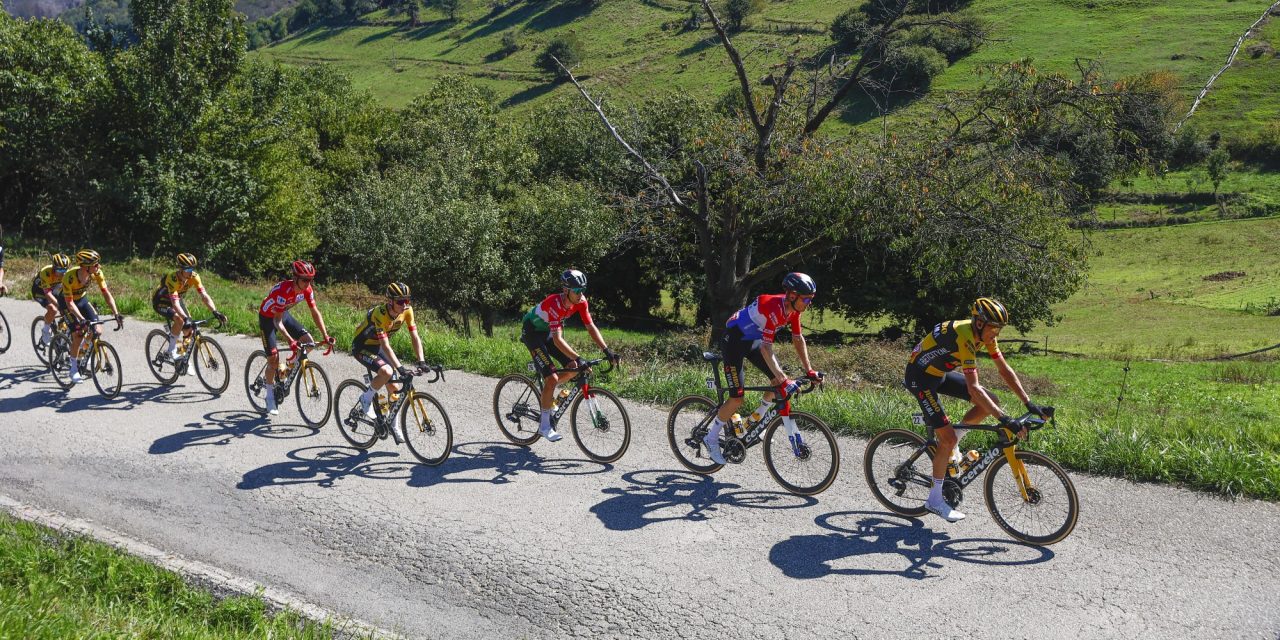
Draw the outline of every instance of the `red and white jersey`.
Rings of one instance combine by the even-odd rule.
[[[304,289],[298,289],[293,280],[286,280],[276,284],[261,304],[259,312],[261,316],[275,319],[295,305],[305,300],[310,308],[316,308],[313,288],[309,286]]]
[[[579,314],[585,326],[593,325],[586,296],[583,295],[578,303],[568,307],[562,306],[562,294],[552,294],[536,305],[526,314],[525,319],[530,321],[538,329],[544,331],[561,330],[564,320],[575,313]]]
[[[754,302],[734,314],[726,323],[727,328],[738,327],[742,332],[745,340],[761,340],[766,343],[772,343],[777,329],[789,324],[792,334],[796,336],[801,335],[800,312],[787,313],[785,306],[786,294],[760,295]]]

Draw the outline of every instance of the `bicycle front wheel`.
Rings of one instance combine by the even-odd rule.
[[[915,432],[899,429],[891,429],[875,435],[868,442],[864,456],[864,475],[871,492],[880,503],[895,514],[911,517],[921,517],[927,513],[924,504],[932,488],[932,460],[925,448],[925,439]]]
[[[38,316],[33,319],[31,327],[31,342],[37,358],[42,365],[47,365],[48,361],[47,350],[47,346],[42,339],[45,324],[43,316]]]
[[[400,424],[405,441],[412,454],[425,465],[435,466],[443,463],[450,455],[453,435],[451,425],[443,407],[433,396],[415,390],[401,411]]]
[[[501,379],[494,390],[493,399],[494,416],[504,436],[513,443],[523,446],[529,446],[539,438],[540,414],[540,395],[532,380],[522,374],[509,374]]]
[[[144,352],[149,369],[153,375],[161,384],[169,385],[175,382],[179,374],[173,361],[168,355],[169,332],[157,329],[150,332],[145,341]]]
[[[104,341],[98,340],[93,348],[89,363],[90,369],[94,384],[102,396],[109,399],[114,398],[119,395],[122,387],[122,368],[118,354],[112,345]]]
[[[70,390],[73,385],[71,378],[70,364],[71,358],[70,354],[71,340],[69,336],[64,334],[59,334],[54,336],[47,350],[47,366],[56,383],[64,390]]]
[[[345,380],[338,388],[334,396],[334,405],[333,412],[341,434],[350,444],[359,449],[368,449],[374,444],[378,435],[374,422],[365,415],[360,399],[361,395],[369,388],[357,380]]]
[[[615,394],[604,389],[590,388],[590,397],[580,393],[570,408],[571,429],[575,440],[583,452],[593,461],[603,463],[613,463],[623,456],[629,444],[631,433],[630,420],[625,408]]]
[[[327,375],[319,365],[307,359],[295,382],[295,399],[304,423],[313,428],[319,428],[328,420],[332,410],[332,391]]]
[[[1074,485],[1065,471],[1055,462],[1039,452],[1018,450],[1015,454],[1026,470],[1026,495],[1022,490],[1007,457],[1001,457],[994,462],[987,473],[984,485],[984,496],[993,519],[1006,533],[1020,541],[1041,546],[1053,544],[1067,537],[1073,530],[1079,516],[1079,501]]]
[[[0,312],[0,354],[6,352],[12,345],[12,337],[11,328],[4,314]]]
[[[667,419],[667,428],[669,443],[673,453],[679,462],[690,471],[704,475],[713,473],[723,466],[712,461],[706,451],[703,440],[708,431],[718,405],[703,396],[692,395],[681,399],[672,408]]]
[[[190,354],[190,366],[194,366],[197,376],[205,388],[214,395],[220,395],[228,388],[230,379],[229,363],[225,352],[217,342],[208,338],[201,337],[195,342],[194,353]]]
[[[840,460],[838,442],[828,426],[816,416],[802,412],[792,412],[790,417],[794,422],[797,432],[795,436],[789,436],[782,416],[776,416],[764,433],[764,459],[771,476],[787,491],[796,495],[811,496],[826,490],[834,481],[838,474]]]
[[[265,374],[270,364],[266,351],[258,350],[251,353],[246,362],[244,374],[245,388],[248,399],[252,407],[257,411],[264,414],[267,412],[266,401],[266,392],[270,385],[267,383]],[[277,404],[283,399],[277,397]]]

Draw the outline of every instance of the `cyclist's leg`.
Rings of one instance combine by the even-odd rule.
[[[286,330],[293,340],[300,342],[314,342],[312,335],[297,319],[293,317],[289,311],[285,311],[282,317],[282,322]]]
[[[153,296],[152,303],[153,311],[165,319],[169,330],[168,350],[171,358],[176,355],[176,339],[181,327],[180,322],[166,294],[164,297],[158,296]]]
[[[741,329],[734,327],[727,330],[721,341],[721,348],[723,357],[722,366],[726,381],[725,385],[729,392],[726,400],[718,412],[716,422],[712,426],[718,436],[717,424],[722,427],[741,406],[745,393],[745,386],[743,365],[752,350],[752,342],[742,339]]]
[[[773,374],[765,360],[765,358],[757,343],[752,343],[752,349],[746,356],[750,363],[772,383],[777,384],[781,382],[773,379]],[[766,392],[762,394],[761,403],[754,412],[762,416],[770,408],[776,396],[774,392]],[[788,422],[789,429],[793,424]]]
[[[554,403],[554,390],[558,382],[552,355],[552,350],[563,356],[554,346],[548,331],[542,331],[535,329],[527,319],[523,324],[520,340],[530,352],[532,361],[537,372],[543,378],[543,388],[541,389],[540,406],[544,413],[548,412]]]
[[[932,431],[938,443],[932,457],[932,475],[933,485],[925,507],[952,522],[964,518],[964,514],[954,511],[945,503],[942,490],[951,456],[957,441],[956,433],[938,398],[937,394],[946,381],[946,377],[929,376],[908,366],[903,386],[917,399],[926,423]],[[948,391],[954,391],[954,386],[948,386]]]
[[[263,349],[267,356],[267,365],[265,373],[265,379],[268,386],[268,398],[274,398],[273,389],[276,379],[279,358],[276,328],[273,319],[259,314],[258,321]]]
[[[375,415],[372,402],[378,390],[384,386],[392,376],[391,366],[385,360],[380,353],[366,349],[357,349],[352,354],[359,363],[366,368],[372,378],[370,386],[361,396],[361,405],[367,416],[371,418]]]

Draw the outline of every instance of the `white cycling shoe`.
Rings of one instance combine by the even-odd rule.
[[[549,442],[557,442],[563,438],[551,425],[546,428],[539,427],[539,434]]]
[[[72,384],[78,384],[85,381],[86,378],[78,372],[73,372],[70,376],[70,380]]]
[[[713,462],[720,465],[725,465],[727,462],[723,455],[721,446],[718,437],[714,439],[709,434],[703,438],[703,443],[706,448],[708,455]]]
[[[362,396],[361,401],[361,406],[364,414],[367,419],[372,420],[376,419],[376,414],[373,406],[372,399],[366,400]]]
[[[953,523],[961,521],[966,518],[965,514],[957,510],[953,509],[944,501],[939,501],[936,503],[930,501],[926,501],[924,506],[930,512],[941,517],[949,522]]]

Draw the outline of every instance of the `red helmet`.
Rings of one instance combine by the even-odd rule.
[[[311,263],[302,260],[298,260],[293,262],[292,266],[295,277],[314,278],[316,274],[316,269]]]

